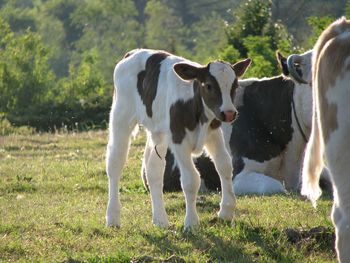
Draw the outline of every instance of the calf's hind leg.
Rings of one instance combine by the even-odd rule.
[[[107,226],[120,226],[120,214],[121,206],[119,198],[119,183],[121,176],[123,167],[126,161],[130,144],[130,136],[136,124],[136,121],[130,118],[130,112],[128,112],[128,106],[118,101],[113,102],[113,103],[110,115],[109,130],[109,139],[107,147],[106,160],[106,171],[108,176],[109,186],[108,204],[106,214],[106,222]]]

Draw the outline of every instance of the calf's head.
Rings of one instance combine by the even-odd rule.
[[[173,67],[176,74],[182,79],[187,81],[194,80],[194,85],[198,90],[203,102],[210,110],[216,119],[226,122],[231,122],[235,120],[237,116],[237,111],[233,103],[236,90],[238,86],[238,82],[237,78],[242,77],[252,60],[246,59],[232,65],[226,62],[216,61],[208,63],[207,66],[198,66],[186,63],[177,63]]]

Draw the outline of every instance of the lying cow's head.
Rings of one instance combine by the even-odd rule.
[[[279,64],[282,69],[283,73],[285,76],[289,76],[299,83],[302,84],[311,84],[312,75],[311,70],[312,50],[310,50],[302,54],[293,54],[289,56],[286,58],[279,52],[276,53],[277,59]]]
[[[231,65],[227,62],[217,61],[211,62],[205,66],[198,66],[186,63],[178,63],[174,65],[174,71],[180,78],[187,81],[194,80],[194,85],[198,86],[200,95],[204,103],[211,111],[216,119],[227,122],[231,122],[236,119],[237,111],[233,103],[236,90],[238,86],[238,82],[237,78],[241,77],[245,72],[251,62],[251,59],[246,59]]]
[[[294,94],[294,98],[296,106],[296,110],[298,117],[302,123],[306,131],[305,131],[308,137],[311,129],[312,115],[312,90],[311,86],[312,82],[312,73],[311,69],[312,65],[312,49],[302,54],[293,54],[287,57],[289,58],[284,57],[281,53],[277,52],[276,54],[278,62],[285,76],[291,77],[295,84]]]

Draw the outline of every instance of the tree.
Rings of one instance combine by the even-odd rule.
[[[244,46],[248,51],[247,57],[253,58],[252,64],[244,77],[258,77],[273,76],[276,71],[276,62],[275,54],[270,47],[270,41],[269,37],[265,36],[249,36],[244,39]]]
[[[226,43],[225,32],[225,23],[220,16],[216,13],[212,13],[211,15],[204,17],[200,20],[191,26],[192,32],[193,50],[193,54],[194,54],[192,58],[196,61],[203,63],[216,59],[221,50],[225,47]]]
[[[4,112],[6,115],[17,116],[21,116],[29,112],[48,98],[48,88],[54,86],[55,77],[49,66],[48,61],[49,49],[43,44],[39,35],[31,31],[30,29],[26,30],[24,34],[17,36],[10,30],[9,25],[0,19],[0,36],[2,36],[0,55],[0,112]]]
[[[158,0],[152,0],[147,3],[145,11],[146,15],[146,20],[145,43],[146,47],[157,49],[163,49],[168,51],[172,53],[181,54],[186,53],[185,47],[183,43],[186,33],[186,29],[183,24],[180,18],[173,15],[170,9],[164,4]]]
[[[329,24],[330,25],[334,20],[335,19],[329,16],[318,17],[312,16],[307,19],[308,23],[312,28],[312,32],[311,34],[307,39],[307,47],[311,49],[315,44],[317,40],[320,35],[326,28]]]
[[[249,57],[253,59],[252,65],[248,70],[246,76],[252,76],[259,77],[276,75],[280,73],[276,63],[275,52],[277,50],[288,53],[292,50],[292,38],[286,29],[280,21],[272,21],[271,5],[271,1],[259,0],[247,0],[241,4],[239,8],[233,13],[237,20],[232,24],[228,24],[226,29],[228,46],[221,52],[220,56],[229,59],[235,58],[235,61],[230,60],[231,64],[241,58]]]
[[[348,0],[346,3],[344,15],[349,19],[350,17],[350,0]]]
[[[270,1],[258,0],[249,0],[242,3],[234,12],[234,16],[236,19],[233,24],[227,24],[227,30],[228,44],[231,45],[240,52],[241,56],[244,57],[247,55],[247,50],[244,46],[243,41],[247,36],[260,36],[264,34],[264,29],[266,25],[269,21],[271,16],[271,5]]]
[[[233,9],[243,0],[163,0],[162,2],[172,10],[174,15],[180,18],[185,25],[185,26],[189,27],[200,20],[204,21],[206,17],[210,17],[214,13],[218,14],[224,21],[231,18],[228,11]]]
[[[85,0],[86,4],[74,11],[71,16],[73,24],[78,27],[83,27],[82,35],[78,40],[74,42],[75,50],[73,57],[72,63],[79,64],[82,58],[81,54],[91,49],[95,48],[98,52],[100,57],[104,59],[98,63],[98,68],[106,80],[112,80],[111,75],[117,60],[121,58],[129,50],[138,47],[141,39],[143,30],[136,20],[137,13],[133,1],[129,0],[116,1],[112,0],[101,1]]]
[[[70,65],[69,76],[60,80],[59,86],[59,90],[57,90],[55,96],[57,96],[59,102],[72,102],[74,103],[78,101],[82,103],[92,97],[100,96],[104,96],[106,95],[112,97],[112,89],[108,91],[104,88],[107,86],[102,74],[98,69],[97,65],[101,62],[96,49],[92,49],[92,50],[85,52],[83,56],[83,60],[81,62],[78,66]]]
[[[0,10],[0,16],[10,25],[11,29],[15,32],[24,31],[30,27],[34,31],[36,31],[36,19],[32,12],[31,12],[34,5],[33,0],[14,0],[10,1],[8,0],[3,5]]]
[[[47,1],[36,7],[37,29],[43,39],[44,43],[50,46],[52,53],[49,61],[52,68],[58,78],[64,77],[68,75],[69,65],[72,55],[75,49],[75,42],[81,38],[82,34],[83,26],[79,24],[74,24],[72,21],[72,16],[74,13],[80,6],[78,2],[74,0],[50,0],[52,1]]]
[[[223,60],[231,63],[235,63],[237,61],[241,58],[239,51],[232,46],[233,45],[227,45],[219,54],[219,58]]]

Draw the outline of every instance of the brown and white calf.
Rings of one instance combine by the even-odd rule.
[[[110,226],[120,226],[120,205],[118,189],[123,166],[126,160],[130,142],[130,136],[136,125],[141,124],[147,129],[148,143],[152,145],[145,153],[147,161],[147,179],[150,189],[152,204],[153,223],[159,226],[165,226],[169,224],[163,200],[163,176],[165,165],[165,156],[168,146],[173,153],[181,172],[181,183],[185,196],[186,204],[185,229],[198,225],[199,219],[196,210],[196,198],[200,183],[200,176],[193,163],[192,156],[201,154],[204,147],[213,159],[220,176],[222,189],[222,197],[220,205],[219,217],[226,220],[232,220],[235,206],[235,198],[232,188],[232,166],[230,156],[225,147],[221,130],[216,128],[218,122],[232,122],[236,117],[237,111],[233,103],[235,92],[238,86],[237,78],[243,75],[250,63],[250,59],[243,60],[233,65],[220,61],[210,62],[206,67],[196,63],[170,54],[163,51],[141,49],[129,52],[115,67],[114,76],[115,94],[110,115],[109,138],[107,153],[106,167],[109,180],[109,200],[106,215],[106,223]]]
[[[308,143],[305,156],[302,178],[302,194],[307,195],[315,206],[317,200],[321,193],[318,183],[323,164],[325,164],[330,170],[333,187],[334,202],[332,212],[332,220],[336,230],[336,249],[338,256],[339,262],[350,262],[350,179],[349,175],[350,165],[350,122],[349,120],[350,112],[350,21],[342,18],[333,23],[322,33],[317,42],[314,49],[313,62],[313,117],[312,129],[309,143]]]

